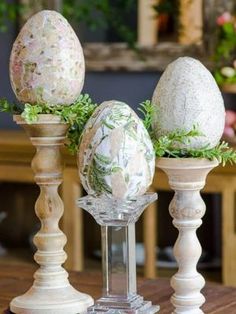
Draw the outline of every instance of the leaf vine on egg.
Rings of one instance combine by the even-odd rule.
[[[192,138],[202,136],[206,136],[200,132],[197,125],[193,125],[192,129],[189,131],[181,129],[177,129],[169,133],[158,138],[155,137],[153,132],[152,125],[154,117],[154,106],[150,100],[146,100],[140,104],[138,110],[142,113],[143,117],[142,118],[144,125],[148,131],[153,143],[155,153],[157,158],[163,157],[176,158],[205,158],[211,160],[217,159],[220,164],[221,162],[223,166],[227,163],[236,164],[236,152],[233,148],[229,147],[229,144],[223,141],[218,143],[214,148],[210,148],[210,144],[206,144],[204,147],[196,149],[188,148],[181,148],[181,144],[185,144],[189,142]],[[176,144],[179,144],[180,147],[178,148]]]
[[[69,124],[69,129],[67,135],[68,141],[67,139],[66,145],[68,149],[72,154],[76,153],[79,145],[82,132],[87,121],[90,117],[96,108],[97,104],[93,102],[88,94],[83,94],[85,95],[80,95],[78,99],[72,104],[68,106],[63,105],[41,104],[36,104],[32,105],[27,103],[23,105],[22,104],[18,105],[9,103],[6,99],[0,99],[0,112],[7,112],[11,114],[20,114],[25,120],[28,124],[32,124],[37,122],[40,114],[53,114],[59,116],[61,119],[61,121]]]

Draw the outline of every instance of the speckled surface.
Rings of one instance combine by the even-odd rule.
[[[81,182],[88,194],[101,194],[112,195],[118,198],[129,198],[144,194],[151,183],[154,175],[155,163],[155,156],[151,140],[142,122],[131,108],[124,103],[116,101],[108,101],[101,104],[90,118],[86,125],[82,138],[78,158],[79,171]]]
[[[79,41],[75,33],[70,25],[62,15],[54,11],[44,10],[31,17],[22,28],[13,46],[10,59],[10,75],[12,87],[19,101],[31,103],[69,104],[73,103],[80,94],[84,82],[85,68],[83,52]]]
[[[225,118],[225,111],[223,99],[219,89],[212,75],[199,61],[189,57],[183,57],[178,59],[169,65],[163,74],[155,89],[152,101],[155,107],[155,116],[153,126],[157,137],[167,134],[172,131],[178,129],[191,130],[194,124],[205,136],[198,137],[183,145],[185,147],[199,148],[204,146],[209,143],[211,148],[216,146],[220,139],[223,133]]]

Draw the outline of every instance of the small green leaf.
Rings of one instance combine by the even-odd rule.
[[[111,171],[112,173],[116,173],[122,171],[122,168],[117,166],[113,166],[115,167],[112,167]]]

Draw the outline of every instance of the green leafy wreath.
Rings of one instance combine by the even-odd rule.
[[[52,105],[48,104],[40,105],[37,104],[33,105],[27,103],[23,105],[11,105],[8,101],[4,99],[0,100],[0,112],[7,112],[13,114],[20,114],[24,118],[27,123],[31,124],[37,122],[40,114],[53,114],[61,117],[61,121],[69,124],[69,127],[67,135],[68,140],[66,144],[67,147],[72,154],[76,153],[79,145],[82,132],[87,121],[97,107],[97,104],[93,102],[88,94],[83,94],[85,95],[80,95],[78,99],[74,103],[70,105]]]

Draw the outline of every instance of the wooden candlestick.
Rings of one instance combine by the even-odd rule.
[[[172,200],[169,207],[170,214],[173,218],[173,224],[179,231],[179,235],[176,243],[174,247],[174,254],[179,266],[178,272],[171,278],[171,285],[175,292],[171,299],[171,301],[175,308],[174,314],[192,313],[197,314],[203,313],[200,308],[205,301],[204,297],[200,292],[205,284],[205,280],[196,270],[197,263],[201,255],[202,250],[196,234],[196,230],[202,223],[202,219],[206,209],[205,204],[200,194],[200,190],[204,187],[207,174],[218,165],[218,161],[210,161],[206,159],[188,158],[174,159],[176,158],[161,158],[157,160],[157,166],[168,175],[170,187],[176,192]]]
[[[71,286],[68,280],[68,274],[62,266],[66,259],[66,254],[63,249],[66,243],[66,237],[59,227],[59,221],[63,214],[63,203],[58,193],[58,188],[62,181],[62,164],[61,160],[60,147],[64,142],[68,128],[68,124],[60,122],[60,117],[48,114],[42,114],[37,122],[33,124],[27,124],[23,118],[18,115],[14,116],[14,120],[25,129],[30,138],[32,143],[37,149],[36,154],[32,161],[32,168],[35,174],[35,180],[40,188],[40,194],[35,206],[36,214],[41,222],[41,228],[34,238],[34,242],[38,250],[34,256],[35,260],[40,266],[34,275],[34,282],[32,287],[23,295],[11,300],[10,308],[13,313],[28,314],[65,314],[86,313],[88,306],[92,305],[93,301],[91,297],[85,294],[80,293]]]

